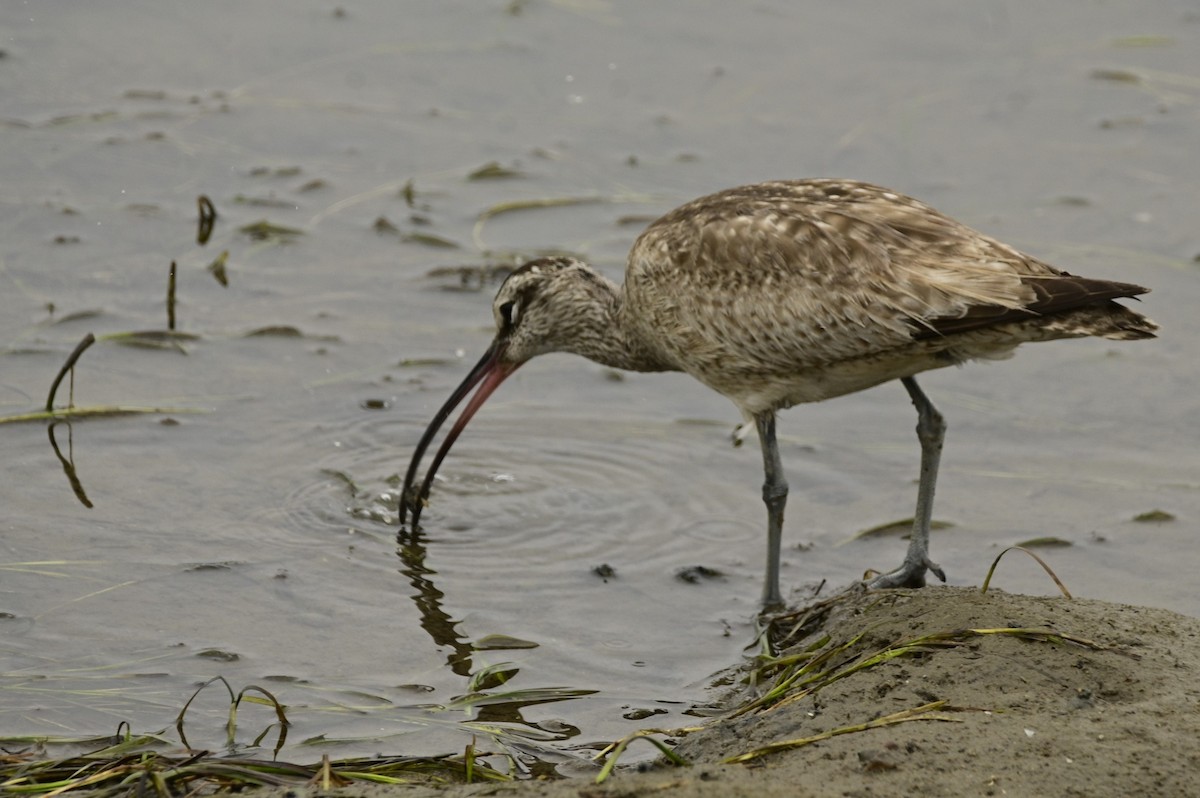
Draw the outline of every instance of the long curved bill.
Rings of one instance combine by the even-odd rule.
[[[402,526],[405,522],[408,511],[412,511],[412,522],[415,527],[427,499],[437,470],[459,435],[476,412],[503,381],[521,365],[501,360],[506,344],[497,338],[432,419],[419,441],[406,474],[399,505],[399,519]],[[415,485],[417,471],[426,451],[441,427],[454,410],[478,384],[478,390],[470,399],[438,450],[418,491]]]

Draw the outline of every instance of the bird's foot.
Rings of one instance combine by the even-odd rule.
[[[778,596],[764,596],[761,602],[759,610],[759,618],[768,617],[774,614],[787,610],[787,606],[782,597]]]
[[[865,584],[870,589],[911,588],[920,588],[926,586],[926,573],[931,572],[942,582],[946,581],[944,572],[939,565],[926,558],[916,561],[906,560],[897,570],[877,576]]]

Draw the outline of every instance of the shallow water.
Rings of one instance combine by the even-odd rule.
[[[105,735],[127,720],[136,731],[167,728],[197,684],[216,676],[270,690],[291,708],[287,758],[456,751],[491,727],[510,745],[576,747],[644,727],[688,725],[712,675],[751,644],[763,551],[758,447],[728,445],[737,416],[730,403],[679,375],[626,375],[561,355],[528,364],[481,411],[444,466],[419,541],[395,542],[394,486],[423,427],[490,339],[490,293],[426,274],[437,267],[482,264],[489,252],[577,251],[615,278],[644,219],[710,190],[766,178],[837,174],[892,185],[1069,270],[1153,286],[1142,307],[1165,328],[1156,343],[1072,342],[1026,348],[1013,362],[932,373],[921,381],[950,423],[935,516],[954,525],[934,535],[934,554],[957,584],[977,584],[1002,546],[1050,535],[1074,544],[1041,552],[1076,594],[1200,613],[1192,581],[1200,468],[1196,438],[1197,240],[1200,19],[1187,3],[1070,9],[926,2],[858,9],[856,4],[439,3],[360,3],[316,8],[211,4],[9,4],[0,9],[0,414],[36,410],[65,356],[83,335],[163,328],[167,263],[179,262],[179,326],[200,337],[172,350],[97,343],[76,368],[75,402],[167,408],[160,412],[58,424],[54,435],[93,507],[78,501],[41,423],[0,425],[0,735]],[[918,455],[911,408],[900,386],[784,413],[779,431],[790,484],[784,582],[801,592],[899,562],[902,540],[852,540],[857,531],[912,514]],[[569,700],[461,708],[471,673],[505,661],[520,669],[498,692],[559,688],[592,692]],[[188,716],[192,744],[222,746],[225,698],[209,687]],[[1055,588],[1030,560],[1006,559],[994,583],[1005,590],[1050,593]],[[196,195],[210,195],[220,215],[212,242],[194,244]],[[236,228],[262,219],[304,231],[288,243],[254,241]],[[478,217],[499,202],[594,198],[591,202]],[[243,746],[273,717],[255,706],[240,714]],[[474,650],[490,634],[530,640],[537,648]],[[468,181],[469,173],[494,160],[520,176]],[[227,249],[230,287],[219,287],[205,267]],[[675,572],[699,564],[724,575],[687,584]],[[246,336],[269,325],[295,326],[301,336]],[[414,232],[443,237],[457,250],[403,239]],[[1130,519],[1157,508],[1177,519],[1152,525]],[[374,231],[382,215],[401,235]]]

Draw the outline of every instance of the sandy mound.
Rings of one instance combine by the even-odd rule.
[[[1200,760],[1200,621],[1165,611],[1092,601],[1039,598],[950,588],[856,596],[833,610],[823,624],[798,643],[798,649],[828,633],[833,647],[864,631],[864,637],[841,657],[849,665],[901,642],[957,631],[940,647],[925,647],[852,674],[790,704],[717,723],[683,740],[676,752],[694,761],[718,761],[779,741],[812,736],[943,701],[945,705],[899,724],[852,733],[754,760],[769,777],[805,796],[916,795],[928,796],[995,795],[1090,796],[1144,794],[1181,796],[1196,793]],[[1029,633],[962,634],[963,630],[1050,630],[1085,642],[1075,643]],[[719,775],[732,777],[729,765]]]
[[[676,751],[694,765],[615,774],[599,787],[589,779],[444,787],[346,788],[339,795],[464,796],[468,795],[605,796],[1129,796],[1196,795],[1200,756],[1200,621],[1166,611],[1085,600],[1020,596],[958,588],[928,588],[923,590],[862,593],[842,597],[820,612],[790,615],[779,628],[796,627],[783,654],[812,665],[796,679],[783,701],[716,722],[680,738]],[[735,765],[726,760],[769,746],[780,748]],[[814,736],[817,743],[781,745]]]

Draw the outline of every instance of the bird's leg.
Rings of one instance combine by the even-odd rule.
[[[917,434],[922,452],[917,502],[909,547],[902,565],[896,570],[878,577],[868,583],[871,588],[921,587],[925,585],[925,571],[931,571],[944,583],[945,575],[941,568],[929,559],[929,537],[935,486],[946,427],[943,417],[922,391],[913,377],[906,377],[901,380],[918,412]]]
[[[788,486],[784,476],[775,433],[775,412],[769,410],[758,414],[754,418],[760,440],[764,464],[765,479],[763,487],[763,497],[768,513],[767,560],[763,597],[764,609],[779,607],[783,602],[779,584],[782,534],[784,510],[788,491]]]

